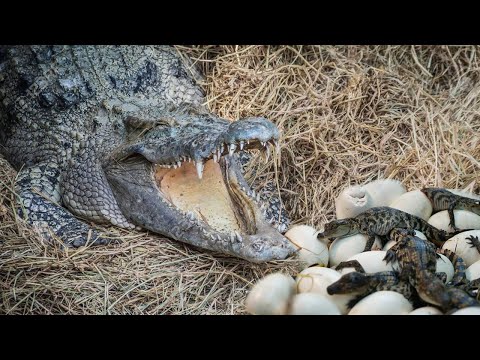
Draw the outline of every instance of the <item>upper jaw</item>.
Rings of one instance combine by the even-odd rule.
[[[180,167],[186,162],[194,162],[197,169],[198,178],[202,177],[205,162],[211,160],[218,162],[222,156],[230,155],[243,150],[261,149],[266,153],[267,159],[273,147],[278,150],[280,134],[275,125],[263,118],[247,118],[226,124],[224,120],[219,119],[217,123],[218,128],[185,125],[178,128],[171,128],[159,127],[151,130],[144,138],[122,150],[117,157],[124,157],[136,153],[140,154],[153,163],[161,167],[170,168]]]

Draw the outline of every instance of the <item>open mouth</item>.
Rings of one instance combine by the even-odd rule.
[[[298,250],[279,232],[286,230],[280,218],[268,217],[268,199],[263,199],[251,189],[243,177],[238,159],[240,150],[263,150],[266,157],[277,144],[276,138],[263,141],[255,139],[218,147],[211,146],[209,152],[196,161],[186,156],[179,156],[173,161],[157,157],[153,159],[141,153],[135,153],[107,167],[106,174],[120,208],[130,221],[147,229],[199,247],[233,255],[254,262],[260,262],[285,258]]]
[[[217,232],[222,236],[238,237],[242,234],[253,235],[257,230],[258,214],[253,205],[259,206],[260,196],[240,185],[236,178],[228,175],[228,165],[223,157],[218,162],[209,159],[203,166],[200,180],[199,171],[193,162],[185,162],[181,167],[169,168],[155,165],[155,178],[158,188],[164,199],[168,201],[187,216],[190,220],[200,222]]]

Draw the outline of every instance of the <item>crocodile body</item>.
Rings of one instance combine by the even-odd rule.
[[[453,308],[462,308],[474,305],[480,306],[476,300],[472,298],[464,291],[454,285],[461,285],[465,280],[464,268],[463,260],[451,252],[446,252],[447,256],[454,260],[457,271],[449,287],[435,274],[436,268],[436,263],[438,255],[435,246],[431,243],[415,236],[413,230],[400,228],[391,230],[390,238],[397,242],[394,246],[388,250],[385,259],[386,263],[397,260],[400,268],[399,275],[402,280],[407,281],[415,288],[420,298],[427,303],[439,306],[444,310],[450,310]]]
[[[244,179],[237,159],[241,151],[263,149],[278,145],[279,131],[271,122],[261,117],[243,119],[233,122],[218,117],[203,106],[204,94],[197,82],[201,75],[175,49],[164,46],[0,46],[0,152],[19,172],[15,187],[18,196],[19,214],[49,242],[56,238],[69,246],[108,243],[112,237],[90,227],[86,222],[105,223],[124,228],[141,227],[198,247],[239,257],[256,262],[285,258],[296,250],[278,230],[285,230],[284,213],[273,198],[277,211],[272,212],[271,203],[262,204],[262,195],[254,193]]]
[[[374,292],[383,290],[388,291],[394,291],[402,294],[405,298],[413,303],[416,301],[415,296],[415,289],[407,282],[401,279],[396,271],[389,271],[373,273],[366,273],[362,266],[355,260],[353,261],[357,263],[351,263],[347,266],[353,266],[356,271],[345,274],[338,280],[327,287],[327,291],[329,295],[340,294],[352,294],[357,295],[346,305],[350,308],[353,307],[356,303],[364,297]]]
[[[480,216],[480,200],[470,198],[457,195],[445,189],[439,188],[425,188],[421,190],[426,196],[428,198],[432,205],[433,212],[448,210],[450,225],[455,231],[459,230],[455,224],[454,210],[466,210],[474,213]]]
[[[392,229],[397,228],[405,228],[417,230],[423,233],[427,238],[438,246],[442,246],[449,237],[447,233],[432,226],[422,219],[418,217],[402,211],[388,207],[374,207],[352,218],[331,221],[325,225],[325,231],[317,236],[320,237],[331,238],[348,236],[360,233],[368,236],[368,240],[364,251],[370,251],[375,241],[375,236],[386,238]]]

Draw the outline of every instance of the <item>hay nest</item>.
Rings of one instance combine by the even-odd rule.
[[[325,222],[334,219],[334,199],[344,187],[381,178],[399,179],[410,189],[431,186],[461,188],[479,192],[480,164],[480,47],[356,46],[198,46],[188,47],[178,46],[178,51],[191,58],[207,74],[203,83],[208,95],[208,106],[219,115],[232,120],[242,117],[262,115],[275,122],[282,132],[281,153],[266,164],[259,156],[248,174],[259,188],[269,180],[277,184],[285,206],[294,222],[312,225],[320,229]],[[110,229],[126,240],[121,244],[63,252],[55,247],[43,245],[32,231],[16,220],[13,210],[14,197],[12,191],[15,173],[4,160],[0,160],[0,313],[15,314],[45,313],[80,314],[233,314],[244,313],[243,302],[250,287],[259,277],[278,271],[294,274],[298,267],[290,260],[257,265],[233,258],[198,250],[147,232]]]

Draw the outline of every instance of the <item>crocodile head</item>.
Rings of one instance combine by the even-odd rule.
[[[444,309],[447,309],[451,301],[450,295],[448,293],[444,283],[433,273],[427,272],[422,272],[419,277],[417,287],[417,291],[420,298],[427,303],[439,306]]]
[[[367,289],[370,283],[367,275],[357,272],[351,272],[344,275],[338,280],[327,287],[327,292],[329,295],[340,294],[348,294],[356,292],[362,292]]]
[[[324,238],[333,239],[338,237],[342,237],[350,235],[354,235],[358,233],[358,227],[356,222],[354,218],[349,218],[347,219],[335,220],[326,224],[325,223],[325,228],[323,233],[318,233],[318,238]]]
[[[268,153],[271,147],[278,146],[279,133],[274,124],[263,118],[251,118],[230,122],[206,112],[187,111],[177,112],[169,117],[166,123],[156,125],[152,128],[132,130],[129,144],[118,153],[105,171],[116,199],[124,215],[133,223],[149,230],[202,248],[233,255],[254,262],[259,262],[286,258],[297,249],[280,233],[286,229],[278,217],[269,222],[266,218],[267,207],[244,180],[238,159],[240,152],[260,149]]]

